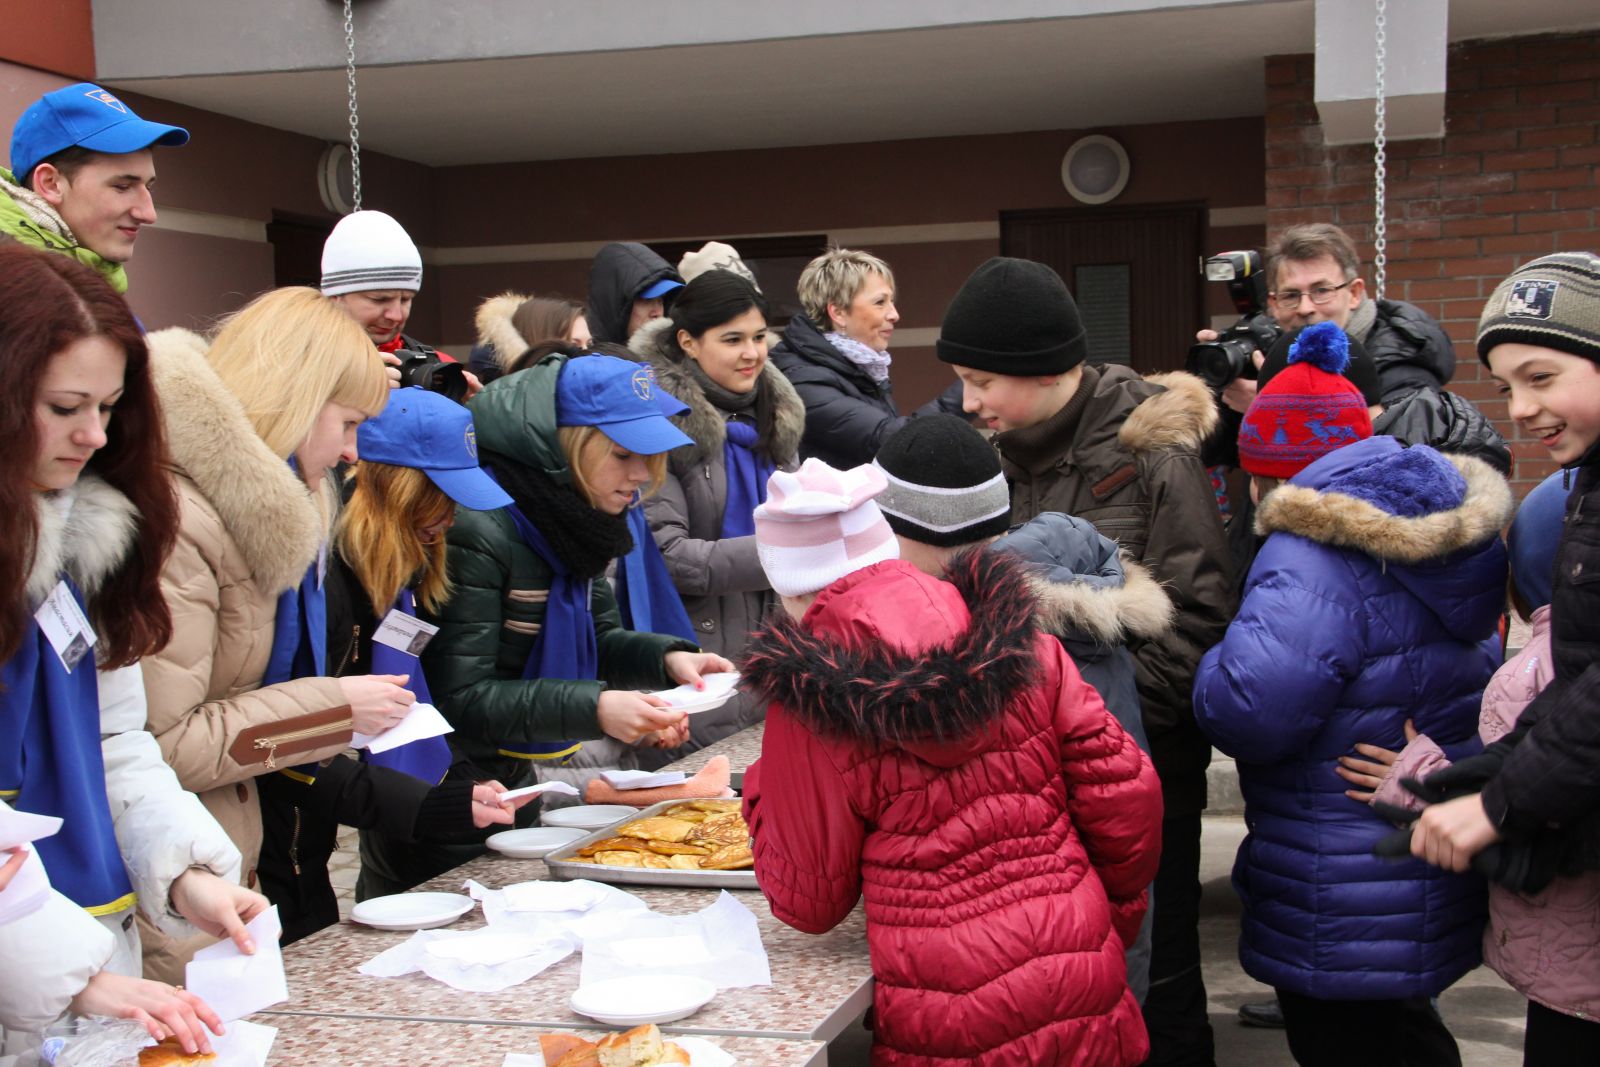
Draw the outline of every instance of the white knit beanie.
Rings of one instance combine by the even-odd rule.
[[[759,561],[773,589],[781,595],[797,597],[820,591],[842,577],[876,563],[899,558],[898,541],[873,499],[887,486],[883,471],[869,464],[841,472],[812,457],[795,472],[776,471],[769,479],[767,501],[755,509],[754,522]]]
[[[418,249],[398,222],[382,211],[364,210],[346,216],[339,221],[325,241],[321,263],[321,293],[328,297],[357,292],[393,290],[420,291],[422,275],[422,262]]]
[[[678,272],[686,284],[699,275],[714,269],[726,270],[738,274],[760,291],[753,272],[744,262],[734,247],[723,242],[711,241],[695,251],[687,252],[679,259]]]

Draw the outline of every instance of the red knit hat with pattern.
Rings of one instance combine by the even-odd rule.
[[[1345,445],[1373,436],[1368,405],[1359,389],[1341,374],[1349,362],[1349,341],[1343,330],[1330,320],[1307,326],[1298,336],[1289,353],[1287,367],[1262,388],[1242,420],[1238,441],[1241,464],[1250,474],[1278,478],[1290,478],[1321,457]]]

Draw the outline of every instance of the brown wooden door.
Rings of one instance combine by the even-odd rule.
[[[1071,290],[1085,320],[1091,361],[1129,363],[1142,374],[1182,369],[1196,330],[1205,324],[1199,268],[1205,214],[1202,205],[1164,205],[1147,207],[1074,209],[1006,212],[1001,213],[1001,247],[1004,255],[1036,260],[1055,268]]]

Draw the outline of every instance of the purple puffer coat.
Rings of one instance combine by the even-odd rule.
[[[1446,873],[1415,860],[1391,861],[1374,858],[1371,848],[1394,827],[1345,794],[1347,783],[1335,773],[1336,761],[1361,741],[1399,750],[1407,717],[1456,758],[1477,751],[1478,702],[1498,658],[1494,633],[1506,582],[1506,553],[1498,534],[1513,509],[1504,478],[1480,461],[1375,437],[1328,454],[1261,501],[1256,528],[1269,536],[1251,569],[1239,614],[1221,643],[1203,657],[1195,688],[1196,719],[1214,744],[1237,759],[1249,830],[1234,867],[1234,885],[1244,905],[1240,960],[1251,977],[1301,995],[1329,1000],[1396,999],[1435,995],[1479,963],[1485,887],[1477,876]]]

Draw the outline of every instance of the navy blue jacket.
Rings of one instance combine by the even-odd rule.
[[[1504,478],[1480,461],[1375,436],[1329,454],[1268,495],[1257,513],[1257,529],[1268,536],[1251,569],[1240,610],[1224,639],[1203,657],[1195,685],[1194,710],[1201,729],[1238,763],[1249,831],[1234,866],[1234,885],[1244,905],[1240,960],[1252,978],[1299,994],[1328,1000],[1393,999],[1436,995],[1479,963],[1486,887],[1476,875],[1453,875],[1415,860],[1387,861],[1372,856],[1372,846],[1394,827],[1348,796],[1335,762],[1362,741],[1399,751],[1407,717],[1455,758],[1474,753],[1480,696],[1500,657],[1495,632],[1506,584],[1506,552],[1498,534],[1514,507]]]

